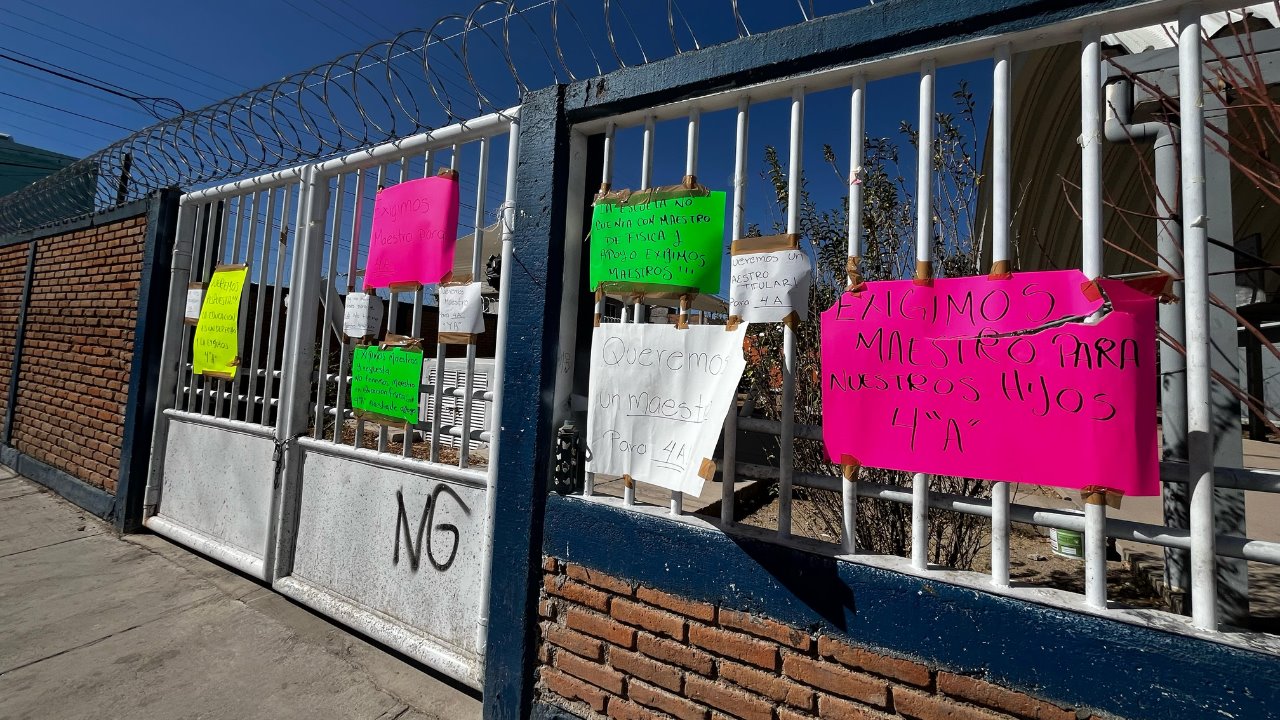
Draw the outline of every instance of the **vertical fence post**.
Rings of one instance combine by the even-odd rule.
[[[850,104],[850,166],[848,179],[848,223],[846,278],[847,288],[852,289],[863,283],[859,266],[864,251],[863,242],[863,165],[865,152],[865,115],[866,77],[860,74],[852,81]],[[841,491],[842,551],[847,554],[857,553],[856,531],[857,484],[860,468],[846,466],[842,475]]]
[[[1210,395],[1210,358],[1207,233],[1202,68],[1200,5],[1192,4],[1183,8],[1179,16],[1179,82],[1181,135],[1185,304],[1187,344],[1188,452],[1191,505],[1190,510],[1192,613],[1195,626],[1215,631],[1218,624],[1213,460],[1214,444]]]
[[[28,254],[20,305],[20,310],[15,335],[15,342],[10,373],[4,424],[3,444],[6,448],[12,446],[13,427],[25,337],[25,332],[37,251],[39,240],[33,238],[28,245]]]
[[[571,156],[570,129],[564,113],[564,86],[557,86],[525,94],[520,112],[519,149],[516,183],[519,190],[513,214],[512,263],[503,263],[503,285],[509,293],[504,348],[505,366],[521,370],[504,378],[502,406],[496,422],[501,434],[495,498],[489,607],[489,628],[500,629],[502,641],[489,643],[485,647],[484,716],[487,720],[514,720],[531,716],[536,643],[537,590],[540,585],[544,514],[555,430],[552,425],[554,389],[559,357],[558,343],[564,282],[577,283],[578,273],[564,273],[566,242],[581,243],[581,237],[564,239],[567,212],[580,212],[580,208],[567,208]]]
[[[171,314],[181,315],[185,307],[185,281],[175,293],[172,276],[166,284],[172,261],[179,199],[177,190],[163,190],[153,194],[149,200],[141,276],[137,293],[137,312],[127,400],[121,437],[121,451],[112,519],[117,530],[124,533],[136,530],[141,525],[147,480],[147,468],[159,399],[167,405],[173,398],[172,387],[161,386],[161,377],[170,370],[162,349],[167,338]],[[173,329],[176,336],[181,337],[181,324]]]
[[[1004,278],[1010,271],[1009,248],[1010,198],[1011,91],[1011,48],[1007,43],[997,48],[993,76],[992,144],[993,169],[992,212],[992,278]],[[1007,587],[1009,583],[1009,520],[1010,486],[1005,482],[993,482],[992,486],[991,561],[991,582],[998,587]]]
[[[300,190],[300,214],[305,220],[295,233],[295,244],[290,273],[289,311],[286,320],[285,340],[282,352],[279,418],[275,429],[276,455],[276,490],[272,499],[277,505],[272,512],[276,536],[264,565],[276,578],[290,573],[296,529],[297,509],[301,471],[296,440],[306,432],[310,418],[310,391],[316,352],[315,337],[321,292],[324,288],[321,275],[325,235],[325,217],[329,199],[328,179],[319,176],[315,166],[308,166],[303,172]],[[317,414],[316,425],[323,425],[323,416]],[[317,391],[323,396],[324,387],[321,383]]]
[[[927,59],[921,65],[919,91],[919,131],[917,148],[916,267],[915,276],[916,282],[929,282],[933,279],[932,252],[934,237],[932,198],[932,183],[936,62]],[[927,570],[929,537],[928,519],[930,475],[916,472],[913,477],[911,553],[912,566],[918,570]]]

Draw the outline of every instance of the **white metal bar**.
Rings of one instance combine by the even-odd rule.
[[[602,191],[612,187],[616,150],[615,134],[617,125],[611,122],[606,125],[604,138],[602,180]],[[607,302],[606,293],[600,292],[596,300],[595,315],[599,318],[603,318]],[[588,472],[583,495],[591,496],[594,488],[594,474]]]
[[[1011,50],[1008,44],[997,47],[993,75],[992,145],[993,166],[992,171],[992,255],[993,267],[1007,267],[1009,260],[1010,192],[1011,92]],[[995,481],[992,485],[991,561],[991,582],[998,587],[1009,587],[1009,542],[1010,524],[1008,514],[1010,498],[1009,483]]]
[[[1193,623],[1200,628],[1216,630],[1218,625],[1213,464],[1214,449],[1212,409],[1210,391],[1210,343],[1206,205],[1203,94],[1203,67],[1200,4],[1189,4],[1179,13],[1179,85],[1181,125],[1185,313],[1187,362],[1188,432],[1188,463],[1189,467],[1192,604]]]
[[[916,163],[917,192],[916,197],[916,240],[917,278],[921,278],[925,271],[932,278],[933,213],[932,190],[932,176],[936,63],[930,58],[921,64],[919,91],[919,128]],[[912,531],[911,558],[913,567],[920,570],[927,569],[929,533],[928,525],[929,487],[930,475],[916,472],[913,477]]]
[[[413,154],[457,145],[484,137],[491,137],[507,132],[510,125],[519,115],[519,108],[512,108],[421,134],[358,151],[321,163],[315,167],[321,176],[327,177],[338,173],[370,168]]]
[[[698,152],[700,137],[700,129],[701,113],[696,107],[690,111],[687,128],[686,155],[685,175],[692,177],[696,177],[698,170]],[[682,514],[683,492],[672,490],[670,494],[670,514],[677,515]],[[679,311],[681,315],[681,322],[688,323],[688,310],[683,307]]]
[[[195,378],[189,365],[188,350],[191,344],[192,328],[184,322],[181,329],[182,339],[178,349],[178,366],[175,378],[175,394],[172,407],[189,411],[193,410],[194,395],[184,390],[184,385],[195,387]],[[190,253],[187,278],[190,283],[194,277],[197,281],[202,281],[200,273],[200,255],[203,244],[201,229],[201,222],[211,223],[209,216],[212,211],[211,204],[201,204],[193,206],[179,206],[188,213],[184,218],[190,218],[190,225],[179,226],[185,231],[190,230]],[[171,292],[181,291],[185,293],[187,288],[174,288]],[[185,295],[184,297],[184,319],[185,317]]]
[[[246,317],[250,303],[250,297],[254,282],[253,277],[255,271],[261,272],[260,267],[254,263],[254,255],[256,250],[259,221],[259,211],[263,202],[263,194],[269,191],[261,190],[254,194],[250,208],[250,220],[247,230],[247,240],[242,263],[247,267],[245,285],[242,289],[238,318],[241,327],[237,341],[237,359],[245,358],[245,345],[244,328],[249,324]],[[234,396],[240,396],[239,386],[246,381],[246,375],[241,371],[241,367],[237,367],[230,385]],[[233,420],[241,420],[241,404],[237,401],[232,401],[229,408],[228,417]],[[252,415],[251,409],[247,404],[244,409],[247,420]],[[253,323],[256,341],[258,317],[254,316]],[[259,278],[258,293],[261,297],[262,289],[261,278]],[[252,388],[244,393],[251,396]],[[250,363],[254,362],[251,354]],[[252,381],[251,375],[247,380]]]
[[[1082,253],[1082,272],[1091,279],[1102,275],[1102,207],[1101,188],[1102,142],[1101,51],[1100,28],[1095,25],[1086,28],[1082,34],[1081,59],[1081,134],[1079,139],[1082,151],[1081,179]],[[1085,587],[1086,601],[1091,607],[1106,608],[1106,506],[1102,503],[1092,502],[1085,505]]]
[[[412,329],[411,336],[415,338],[422,338],[422,327],[424,300],[427,290],[421,285],[414,294],[414,301],[412,313]],[[402,456],[407,458],[413,456],[414,431],[405,432],[402,442]],[[434,166],[434,150],[430,149],[424,153],[424,163],[423,178],[430,177]],[[407,170],[407,157],[402,163],[402,176]]]
[[[329,237],[328,255],[324,281],[318,289],[319,296],[325,299],[324,305],[323,320],[320,326],[320,334],[318,378],[315,405],[315,426],[313,436],[320,440],[324,434],[325,405],[327,394],[327,379],[332,318],[334,309],[329,298],[333,297],[336,280],[337,253],[340,240],[344,201],[344,184],[348,174],[339,174],[335,179],[336,183],[332,198],[333,211]],[[327,182],[327,179],[320,178],[319,182]]]
[[[216,201],[240,195],[248,192],[284,186],[297,183],[300,179],[305,166],[299,166],[247,179],[239,180],[217,186],[183,194],[180,200],[180,205],[186,205]]]
[[[735,240],[744,236],[747,180],[747,163],[750,99],[744,96],[738,100],[736,123],[733,187],[733,202],[731,238]],[[730,404],[723,431],[723,456],[721,466],[722,483],[721,506],[721,522],[728,526],[735,521],[736,454],[738,429],[737,423],[738,417],[736,397]]]
[[[477,171],[473,252],[471,266],[472,282],[479,282],[481,263],[481,256],[490,147],[489,141],[484,138],[479,141],[479,166]],[[472,342],[466,345],[465,386],[466,394],[463,400],[463,427],[470,431],[471,426],[473,402],[470,398],[474,387],[476,354],[477,350],[476,343]],[[464,433],[461,444],[458,464],[462,469],[469,465],[470,439],[468,434]]]
[[[780,538],[789,538],[792,533],[792,478],[794,470],[794,437],[796,344],[794,331],[789,324],[783,324],[783,348],[780,449],[779,503],[777,532]],[[788,169],[787,233],[799,234],[800,195],[803,170],[803,134],[805,89],[802,84],[792,89],[790,112],[790,139]]]
[[[266,296],[268,288],[268,277],[273,220],[276,209],[277,193],[275,188],[267,189],[267,208],[262,241],[258,262],[256,268],[258,272],[258,289],[253,318],[253,335],[247,376],[248,394],[252,395],[256,394],[260,353],[265,349],[261,347]],[[267,424],[269,410],[264,404],[258,422]],[[247,405],[245,420],[254,421],[253,406]]]
[[[211,242],[206,246],[206,266],[202,276],[203,282],[207,283],[211,280],[214,267],[221,263],[221,259],[226,250],[226,240],[229,229],[231,214],[231,200],[223,200],[219,213],[220,220],[219,224],[210,226],[214,231]],[[202,401],[201,414],[221,414],[213,412],[215,409],[211,402],[211,397],[207,394]],[[221,382],[207,376],[201,376],[201,387],[210,388],[216,384],[222,388]]]
[[[489,460],[486,475],[487,483],[485,529],[481,554],[481,602],[477,628],[478,646],[483,649],[487,643],[493,557],[493,540],[496,521],[496,501],[498,489],[505,366],[510,298],[510,283],[502,282],[499,289],[498,318],[496,330],[492,391],[495,396],[487,419],[490,433]],[[510,268],[513,262],[515,205],[517,194],[517,171],[519,156],[519,124],[513,122],[509,131],[504,200],[501,216],[502,224],[502,268]]]
[[[864,75],[857,75],[851,83],[850,118],[850,165],[848,178],[849,208],[849,221],[847,243],[848,266],[856,266],[863,254],[863,166],[865,150],[865,108],[866,80]],[[851,555],[857,552],[856,534],[857,494],[858,468],[854,468],[841,484],[842,546],[844,552]],[[846,278],[846,282],[851,285],[856,281],[851,272]]]
[[[363,219],[364,195],[366,191],[366,171],[362,170],[356,173],[355,203],[350,226],[350,239],[348,251],[346,298],[348,303],[351,293],[356,292],[355,283],[355,276]],[[335,405],[338,420],[334,425],[333,443],[342,443],[342,430],[345,423],[342,419],[348,390],[348,368],[353,366],[354,341],[344,341],[338,338],[341,342],[339,353],[339,367]],[[331,266],[329,272],[336,286],[337,268]]]

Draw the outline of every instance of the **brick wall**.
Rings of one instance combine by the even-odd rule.
[[[877,651],[731,609],[687,600],[549,557],[543,561],[544,581],[540,600],[539,699],[585,718],[711,720],[801,720],[809,718],[910,718],[918,720],[1074,720],[1092,717],[994,684]]]
[[[14,349],[28,254],[29,243],[18,243],[0,248],[0,418],[7,412],[8,392]]]
[[[146,229],[144,215],[102,225],[39,239],[22,356],[12,442],[16,449],[105,491],[114,494],[119,473],[124,414],[127,401]]]

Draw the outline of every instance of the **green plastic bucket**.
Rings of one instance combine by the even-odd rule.
[[[1052,553],[1059,556],[1077,559],[1083,559],[1083,532],[1051,528],[1049,534]]]

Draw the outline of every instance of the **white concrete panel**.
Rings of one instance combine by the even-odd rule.
[[[481,654],[477,641],[477,623],[481,602],[485,491],[476,487],[308,450],[303,450],[302,481],[292,575],[280,582],[292,580],[329,592],[340,602],[346,600],[355,608],[324,607],[310,596],[297,598],[347,622],[352,610],[361,611],[361,630],[432,666],[474,685]],[[459,674],[460,663],[473,671]]]
[[[246,554],[260,561],[266,558],[270,534],[274,473],[274,441],[258,432],[235,430],[179,420],[171,419],[165,451],[164,480],[157,515],[190,532],[169,534],[159,524],[147,523],[150,527],[198,550],[227,561],[211,550],[208,544],[224,545],[237,552],[224,553],[230,556]],[[261,562],[254,567],[242,568],[262,578]],[[204,536],[204,543],[192,543],[191,532]]]

